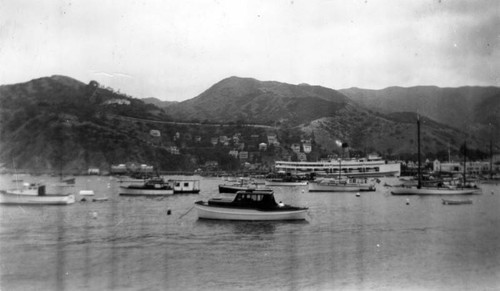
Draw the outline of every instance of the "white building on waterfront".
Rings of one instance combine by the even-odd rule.
[[[452,173],[456,174],[463,173],[464,169],[463,166],[463,162],[441,162],[436,159],[433,163],[433,172],[445,172]],[[490,161],[467,161],[466,164],[466,174],[472,175],[476,175],[485,174],[490,172]],[[493,172],[500,172],[500,164],[493,163]]]

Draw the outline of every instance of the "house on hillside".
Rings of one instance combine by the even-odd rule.
[[[207,161],[204,166],[209,170],[216,170],[218,167],[219,166],[217,161]]]
[[[222,144],[226,144],[224,143],[228,142],[228,137],[226,136],[220,136],[219,138],[219,142]]]
[[[276,135],[272,134],[269,135],[267,135],[268,144],[271,145],[271,144],[277,147],[281,144],[279,142]]]
[[[300,153],[300,144],[296,143],[293,143],[291,146],[292,151],[296,153]]]
[[[297,157],[298,161],[305,162],[303,161],[307,161],[307,157],[305,153],[301,152],[299,152],[298,154],[297,152]]]
[[[129,105],[132,103],[128,100],[124,99],[112,99],[105,101],[104,104],[105,105],[117,104],[118,105]]]
[[[172,154],[175,155],[179,155],[180,153],[180,152],[177,146],[169,146],[168,148],[167,146],[167,151]]]
[[[246,160],[250,157],[249,156],[247,151],[243,151],[239,152],[239,159],[242,160]]]
[[[303,143],[302,145],[303,149],[303,152],[306,153],[311,153],[312,149],[312,145],[309,143]]]
[[[229,155],[235,157],[233,158],[238,158],[238,151],[236,150],[231,150],[230,152],[229,150]]]

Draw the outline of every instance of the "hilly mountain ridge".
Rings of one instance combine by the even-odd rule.
[[[372,90],[356,88],[338,90],[357,103],[372,110],[383,113],[406,112],[415,112],[428,117],[438,122],[454,127],[463,131],[475,132],[473,133],[484,138],[488,138],[490,130],[494,132],[500,131],[500,88],[496,87],[473,87],[441,88],[434,86],[419,86],[410,88],[396,87],[391,87],[379,90]],[[498,141],[500,136],[496,136]]]
[[[392,158],[408,156],[416,152],[415,113],[407,112],[382,113],[364,107],[338,91],[318,86],[297,85],[275,82],[262,82],[254,79],[233,77],[222,80],[197,97],[179,103],[169,103],[163,108],[115,91],[92,81],[87,84],[65,76],[53,76],[32,80],[24,83],[0,86],[0,163],[34,171],[66,172],[71,171],[81,172],[90,167],[109,169],[110,165],[130,161],[140,163],[156,164],[161,170],[184,170],[195,169],[210,161],[217,161],[221,169],[237,169],[240,165],[239,161],[228,154],[230,150],[243,147],[249,152],[254,151],[253,160],[270,167],[275,159],[296,158],[290,148],[291,143],[299,143],[303,138],[313,140],[313,151],[307,158],[313,160],[332,154],[340,154],[343,150],[335,145],[338,140],[349,144],[351,152],[365,153],[374,151]],[[465,133],[456,128],[422,117],[424,121],[423,150],[427,157],[449,148],[456,153],[466,137],[469,147],[483,150],[488,141],[476,138],[472,132]],[[269,134],[277,136],[282,146],[267,152],[258,152],[258,144],[266,141]],[[216,137],[239,137],[240,142],[213,145],[211,141]],[[149,134],[152,129],[161,131],[161,137],[155,139]],[[492,109],[497,103],[485,97],[483,102]],[[251,127],[251,123],[268,125]],[[191,123],[179,121],[196,121]]]
[[[300,85],[293,85],[271,81],[260,81],[250,78],[231,77],[220,81],[198,96],[191,99],[164,107],[165,112],[176,120],[207,120],[215,122],[234,122],[241,121],[252,123],[273,124],[277,121],[286,120],[295,125],[315,119],[319,117],[330,116],[350,103],[350,99],[335,90],[318,86]]]
[[[406,127],[402,124],[415,124],[416,114],[427,117],[428,130],[432,143],[427,145],[428,150],[434,152],[450,148],[458,148],[458,144],[466,140],[485,150],[491,136],[490,131],[500,127],[496,108],[500,105],[500,99],[495,97],[500,88],[488,87],[441,88],[430,86],[424,86],[412,88],[392,87],[385,90],[369,90],[354,88],[342,90],[335,90],[319,86],[295,85],[271,81],[260,81],[250,78],[231,77],[221,81],[194,98],[161,108],[175,119],[193,120],[197,121],[214,120],[221,122],[236,122],[240,120],[271,125],[297,127],[310,134],[317,131],[322,133],[319,137],[316,133],[315,138],[323,141],[324,145],[333,148],[336,140],[346,141],[358,149],[366,148],[383,152],[399,153],[408,152],[415,140],[415,130]],[[466,128],[457,125],[464,123],[464,116],[472,116]],[[385,120],[378,129],[376,120]],[[317,127],[321,124],[326,127],[327,131]],[[488,125],[492,122],[492,130]],[[452,98],[456,95],[462,97]]]

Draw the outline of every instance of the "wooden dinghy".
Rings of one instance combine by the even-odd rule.
[[[454,200],[442,199],[442,204],[447,205],[457,205],[468,204],[472,204],[472,200],[469,199],[465,200]]]

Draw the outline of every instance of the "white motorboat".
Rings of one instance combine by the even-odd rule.
[[[74,195],[70,194],[45,194],[45,185],[40,185],[36,186],[36,195],[34,186],[30,185],[31,188],[24,191],[18,190],[14,190],[0,191],[0,204],[27,205],[66,205],[74,203],[75,199]]]
[[[305,220],[305,216],[308,208],[291,206],[281,203],[276,203],[273,192],[256,190],[238,191],[235,196],[231,198],[227,197],[215,198],[210,199],[206,202],[202,201],[195,202],[195,207],[198,213],[198,218],[203,219],[230,220],[262,221],[277,220]]]

